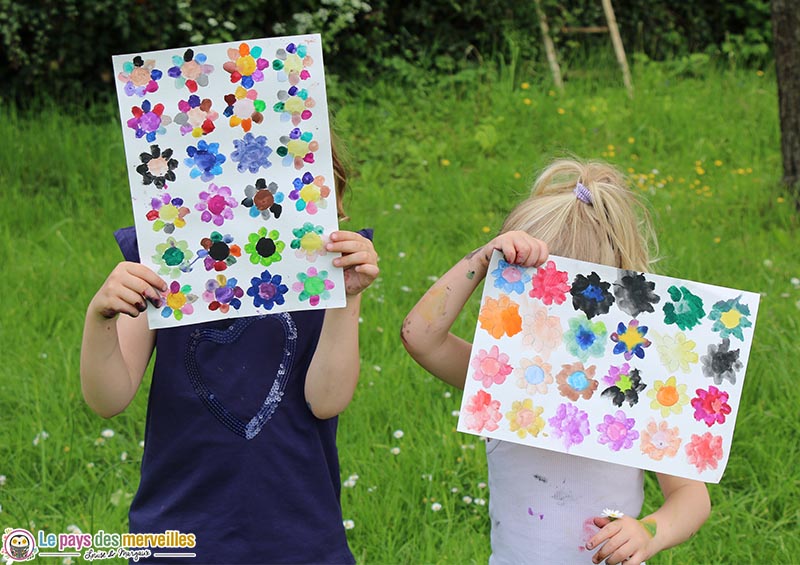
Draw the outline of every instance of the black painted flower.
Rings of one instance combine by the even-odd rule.
[[[610,397],[614,405],[621,407],[626,400],[631,407],[638,403],[639,398],[638,394],[644,390],[647,385],[641,381],[641,376],[638,369],[631,369],[628,363],[624,363],[621,367],[611,366],[608,375],[603,378],[604,383],[612,384],[608,388],[604,389],[600,396],[606,397]]]
[[[634,271],[624,270],[620,272],[620,277],[614,284],[614,294],[616,298],[618,308],[629,315],[634,318],[643,312],[654,313],[654,307],[652,306],[660,301],[660,297],[654,293],[655,283],[646,280],[643,274],[638,274]]]
[[[144,152],[140,154],[140,159],[142,163],[135,170],[142,175],[144,185],[154,184],[157,188],[162,189],[167,187],[167,181],[174,181],[176,178],[174,171],[178,166],[178,161],[172,158],[173,152],[172,148],[167,148],[162,152],[158,145],[150,145],[150,153]]]
[[[723,379],[727,379],[730,383],[735,384],[736,380],[736,374],[744,366],[739,358],[740,350],[730,350],[730,340],[726,337],[719,345],[711,344],[708,347],[708,354],[701,356],[702,369],[705,377],[714,379],[715,384],[721,384]]]
[[[588,277],[580,274],[577,275],[572,283],[570,291],[572,298],[573,307],[577,310],[583,311],[589,319],[597,315],[608,313],[610,307],[615,301],[614,297],[609,291],[610,283],[601,281],[597,273],[592,272]]]

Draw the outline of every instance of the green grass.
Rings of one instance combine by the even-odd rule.
[[[335,126],[347,145],[353,167],[352,192],[345,202],[353,227],[374,226],[382,273],[362,302],[362,376],[353,402],[341,419],[339,439],[343,480],[357,473],[356,486],[342,489],[343,516],[356,524],[348,533],[356,558],[363,563],[484,563],[489,556],[488,506],[463,503],[462,496],[487,499],[485,456],[479,438],[454,432],[460,395],[416,366],[400,345],[399,328],[405,315],[438,274],[497,232],[505,213],[525,194],[536,171],[554,156],[568,154],[607,159],[625,169],[648,196],[662,245],[659,273],[762,293],[755,338],[729,465],[720,485],[710,485],[712,516],[693,540],[653,558],[652,563],[787,563],[797,561],[800,482],[797,415],[800,318],[800,290],[790,279],[800,276],[797,217],[788,196],[779,189],[780,162],[775,75],[710,70],[698,77],[681,77],[655,65],[635,69],[635,99],[629,100],[611,70],[568,82],[565,95],[552,92],[545,76],[515,76],[511,64],[495,71],[446,77],[424,89],[400,91],[384,81],[350,99],[334,90]],[[120,129],[111,104],[80,117],[51,106],[25,116],[1,106],[0,135],[8,140],[0,151],[0,260],[3,266],[0,334],[5,356],[0,369],[0,473],[7,481],[0,489],[0,524],[62,532],[73,523],[85,531],[126,532],[128,504],[137,487],[146,405],[146,383],[126,412],[108,422],[93,414],[82,401],[77,369],[85,305],[120,257],[111,231],[132,222]],[[460,318],[454,330],[467,339],[475,328],[475,308]],[[660,505],[660,491],[648,474],[646,512]],[[34,446],[33,439],[44,429],[50,436]],[[106,427],[116,434],[99,442]],[[433,501],[443,504],[441,512],[430,511]]]

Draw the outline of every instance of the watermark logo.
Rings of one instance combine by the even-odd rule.
[[[26,529],[19,528],[15,529],[10,528],[6,528],[2,537],[2,546],[0,549],[0,554],[12,562],[22,562],[34,559],[39,550],[36,544],[34,535]]]

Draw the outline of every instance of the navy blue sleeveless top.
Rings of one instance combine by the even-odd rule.
[[[304,394],[305,377],[321,331],[324,311],[298,311],[163,329],[156,332],[156,357],[149,398],[140,484],[129,511],[131,533],[160,533],[172,530],[196,534],[196,548],[183,550],[198,555],[192,563],[355,563],[343,528],[340,501],[340,475],[336,439],[337,418],[318,420],[307,407]],[[124,228],[114,234],[127,260],[139,261],[134,228]],[[174,563],[179,559],[166,557],[165,562]]]

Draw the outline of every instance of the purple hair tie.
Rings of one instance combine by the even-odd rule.
[[[591,193],[588,188],[584,186],[581,182],[577,182],[576,186],[573,191],[577,199],[587,204],[592,205],[593,201]]]

